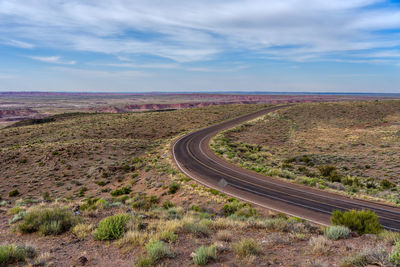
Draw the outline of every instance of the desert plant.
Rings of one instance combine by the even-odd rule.
[[[197,249],[193,258],[194,263],[198,265],[206,265],[211,259],[214,260],[217,258],[217,254],[216,247],[213,245],[209,246],[202,246]]]
[[[383,229],[378,219],[377,215],[373,212],[369,210],[362,210],[358,211],[356,210],[352,210],[344,212],[337,210],[332,213],[331,220],[332,224],[345,226],[361,235],[366,233],[375,234],[379,233]]]
[[[400,233],[398,232],[394,232],[385,230],[381,232],[378,237],[383,240],[390,245],[394,245],[396,242],[400,242]]]
[[[216,237],[217,239],[218,240],[226,242],[230,242],[232,240],[233,236],[231,232],[232,231],[223,230],[218,232]]]
[[[176,241],[178,237],[178,235],[177,235],[173,232],[171,231],[166,230],[162,231],[159,235],[160,240],[167,242],[172,243]]]
[[[389,257],[389,261],[397,266],[400,266],[400,242],[396,242],[395,247],[394,245],[393,250],[390,254]]]
[[[93,235],[96,240],[113,240],[121,238],[124,234],[126,230],[126,225],[129,219],[130,219],[130,215],[121,213],[122,214],[117,214],[105,218],[100,221],[97,228],[94,232]]]
[[[82,223],[75,225],[72,229],[72,233],[77,237],[80,239],[84,239],[85,237],[89,235],[93,228],[93,225],[91,224],[87,224]]]
[[[233,248],[235,254],[240,258],[245,258],[252,255],[258,255],[262,254],[262,250],[260,246],[252,239],[244,238],[237,242],[232,244],[232,248]]]
[[[0,246],[0,266],[8,266],[12,264],[25,261],[26,258],[33,258],[36,254],[35,250],[31,247],[27,247],[14,244],[6,244]]]
[[[179,190],[180,186],[177,182],[172,182],[169,186],[169,192],[170,194],[174,194]]]
[[[119,189],[115,189],[115,190],[110,192],[111,195],[115,197],[115,196],[126,195],[124,194],[129,194],[133,191],[128,187],[123,187]]]
[[[120,247],[127,244],[135,246],[143,246],[145,243],[148,237],[148,235],[146,232],[142,232],[135,230],[126,232],[123,238],[121,238],[118,242],[118,244]]]
[[[311,247],[311,251],[316,254],[322,255],[323,254],[327,254],[329,251],[329,240],[327,240],[327,238],[323,236],[316,236],[318,237],[313,237],[309,240],[309,244]]]
[[[151,260],[152,264],[164,258],[171,258],[175,256],[175,255],[171,250],[164,242],[156,240],[150,240],[150,242],[146,245],[146,249],[147,255]]]
[[[70,228],[77,224],[79,220],[73,213],[63,208],[56,207],[54,208],[36,208],[31,211],[27,212],[23,218],[23,220],[18,226],[18,230],[23,233],[30,233],[37,232],[41,235],[57,235],[65,232],[70,230]]]
[[[339,226],[333,225],[335,226],[330,226],[325,229],[325,236],[329,239],[333,240],[344,239],[348,237],[351,231],[350,230],[350,229],[344,226]]]
[[[360,267],[372,265],[377,266],[392,266],[389,262],[389,258],[388,254],[384,248],[380,246],[376,246],[378,247],[368,248],[364,248],[364,250],[359,253],[357,253],[348,257],[345,257],[342,261],[340,265],[342,267],[349,267],[360,266]]]
[[[15,190],[10,191],[9,193],[9,197],[15,197],[21,194],[19,192],[16,188]]]

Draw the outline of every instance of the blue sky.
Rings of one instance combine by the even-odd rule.
[[[129,92],[142,91],[301,91],[334,92],[375,92],[400,93],[400,1],[362,0],[284,0],[280,1],[262,0],[134,0],[95,1],[89,0],[0,0],[0,91],[20,91],[24,90],[45,91]]]

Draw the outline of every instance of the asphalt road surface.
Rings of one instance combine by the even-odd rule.
[[[172,147],[173,156],[177,165],[187,176],[208,187],[216,189],[226,194],[262,207],[306,219],[319,224],[327,225],[331,214],[333,210],[368,209],[374,211],[379,217],[381,224],[388,230],[400,231],[400,209],[384,204],[350,198],[316,189],[271,178],[240,167],[226,161],[215,154],[209,146],[210,139],[221,131],[225,130],[268,113],[287,106],[288,105],[272,107],[199,130],[186,135],[177,140]]]

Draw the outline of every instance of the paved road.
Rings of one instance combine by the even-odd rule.
[[[333,210],[368,209],[375,211],[385,229],[400,231],[400,208],[396,208],[383,204],[367,201],[353,199],[316,189],[271,178],[242,168],[226,161],[215,154],[209,146],[209,140],[219,132],[233,127],[246,121],[250,120],[287,106],[272,107],[196,131],[186,135],[179,139],[173,144],[172,151],[176,164],[189,177],[208,187],[213,188],[235,197],[266,208],[302,218],[324,225],[329,224],[329,219]]]

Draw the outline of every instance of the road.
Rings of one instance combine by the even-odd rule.
[[[400,231],[400,208],[394,207],[380,203],[350,198],[321,190],[287,182],[270,177],[265,176],[230,163],[216,155],[209,146],[210,139],[220,132],[273,111],[287,106],[288,105],[272,107],[250,114],[201,129],[183,136],[172,145],[172,152],[175,162],[182,172],[198,182],[208,187],[216,189],[234,197],[265,208],[301,218],[323,225],[328,225],[331,213],[335,210],[366,209],[374,211],[379,217],[381,224],[388,230]]]

